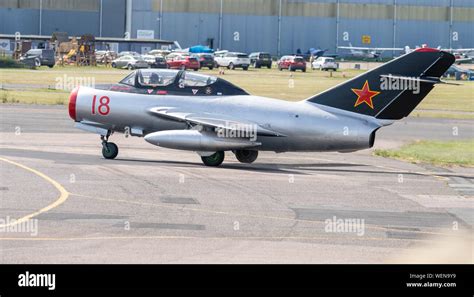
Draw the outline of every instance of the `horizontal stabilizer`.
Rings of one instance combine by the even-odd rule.
[[[424,82],[434,84],[442,84],[457,85],[461,85],[461,84],[443,81],[436,77],[416,77],[396,76],[392,75],[388,74],[390,75],[381,75],[381,77],[390,79],[407,81],[418,82]]]

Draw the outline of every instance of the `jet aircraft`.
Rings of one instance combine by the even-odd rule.
[[[232,151],[241,163],[251,163],[256,160],[259,151],[288,152],[321,152],[326,151],[349,152],[370,148],[374,145],[377,130],[407,116],[425,97],[437,83],[443,83],[440,78],[455,60],[453,54],[429,48],[420,48],[302,101],[292,102],[251,95],[241,88],[221,78],[179,70],[157,69],[144,69],[133,71],[117,84],[93,88],[79,86],[71,92],[69,100],[69,114],[77,128],[100,135],[103,158],[115,159],[119,153],[117,145],[108,140],[116,132],[141,137],[151,144],[172,149],[194,151],[199,154],[204,164],[208,166],[218,166],[224,161],[225,151]]]

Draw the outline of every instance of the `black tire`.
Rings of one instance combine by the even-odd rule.
[[[209,156],[202,156],[201,158],[203,163],[207,166],[216,167],[220,165],[224,160],[225,154],[223,151],[219,151]]]
[[[247,71],[249,67],[247,66],[242,68],[244,69],[242,70]]]
[[[231,61],[228,66],[228,69],[232,69],[231,70],[235,69],[235,67],[233,63]]]
[[[273,67],[270,65],[268,65],[267,68],[270,69]]]
[[[207,67],[210,69],[208,70],[213,70],[215,68],[211,66],[212,67]]]
[[[133,70],[134,68],[132,64],[128,64],[127,67],[128,70]]]
[[[301,70],[303,71],[301,72],[306,72],[306,68],[305,68]]]
[[[40,67],[41,66],[41,62],[39,58],[35,58],[34,62],[34,66],[36,67]]]
[[[260,70],[261,66],[260,64],[256,64],[255,68],[259,68]]]
[[[105,148],[103,145],[102,151],[103,157],[106,159],[115,159],[118,154],[118,147],[115,143],[109,142],[108,141],[105,145]]]
[[[49,68],[53,68],[55,66],[53,65],[48,65]]]
[[[246,163],[248,164],[252,163],[257,159],[258,155],[258,151],[254,150],[236,150],[234,153],[238,161],[242,163]]]
[[[116,64],[114,63],[111,64],[112,68],[116,68]]]

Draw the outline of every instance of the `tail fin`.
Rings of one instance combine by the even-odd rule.
[[[378,118],[394,120],[406,117],[425,97],[431,91],[435,83],[440,83],[440,78],[450,66],[454,63],[455,59],[452,54],[434,49],[428,48],[421,48],[391,61],[328,90],[316,95],[307,100],[314,103]]]

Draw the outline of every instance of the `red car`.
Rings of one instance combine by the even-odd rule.
[[[306,62],[303,57],[297,56],[283,56],[278,62],[277,64],[280,71],[284,69],[287,69],[291,71],[301,70],[306,73]]]
[[[172,54],[171,54],[166,57],[166,62],[168,66],[168,68],[173,69],[181,69],[183,70],[192,69],[197,72],[200,68],[200,64],[197,58],[186,55]]]

